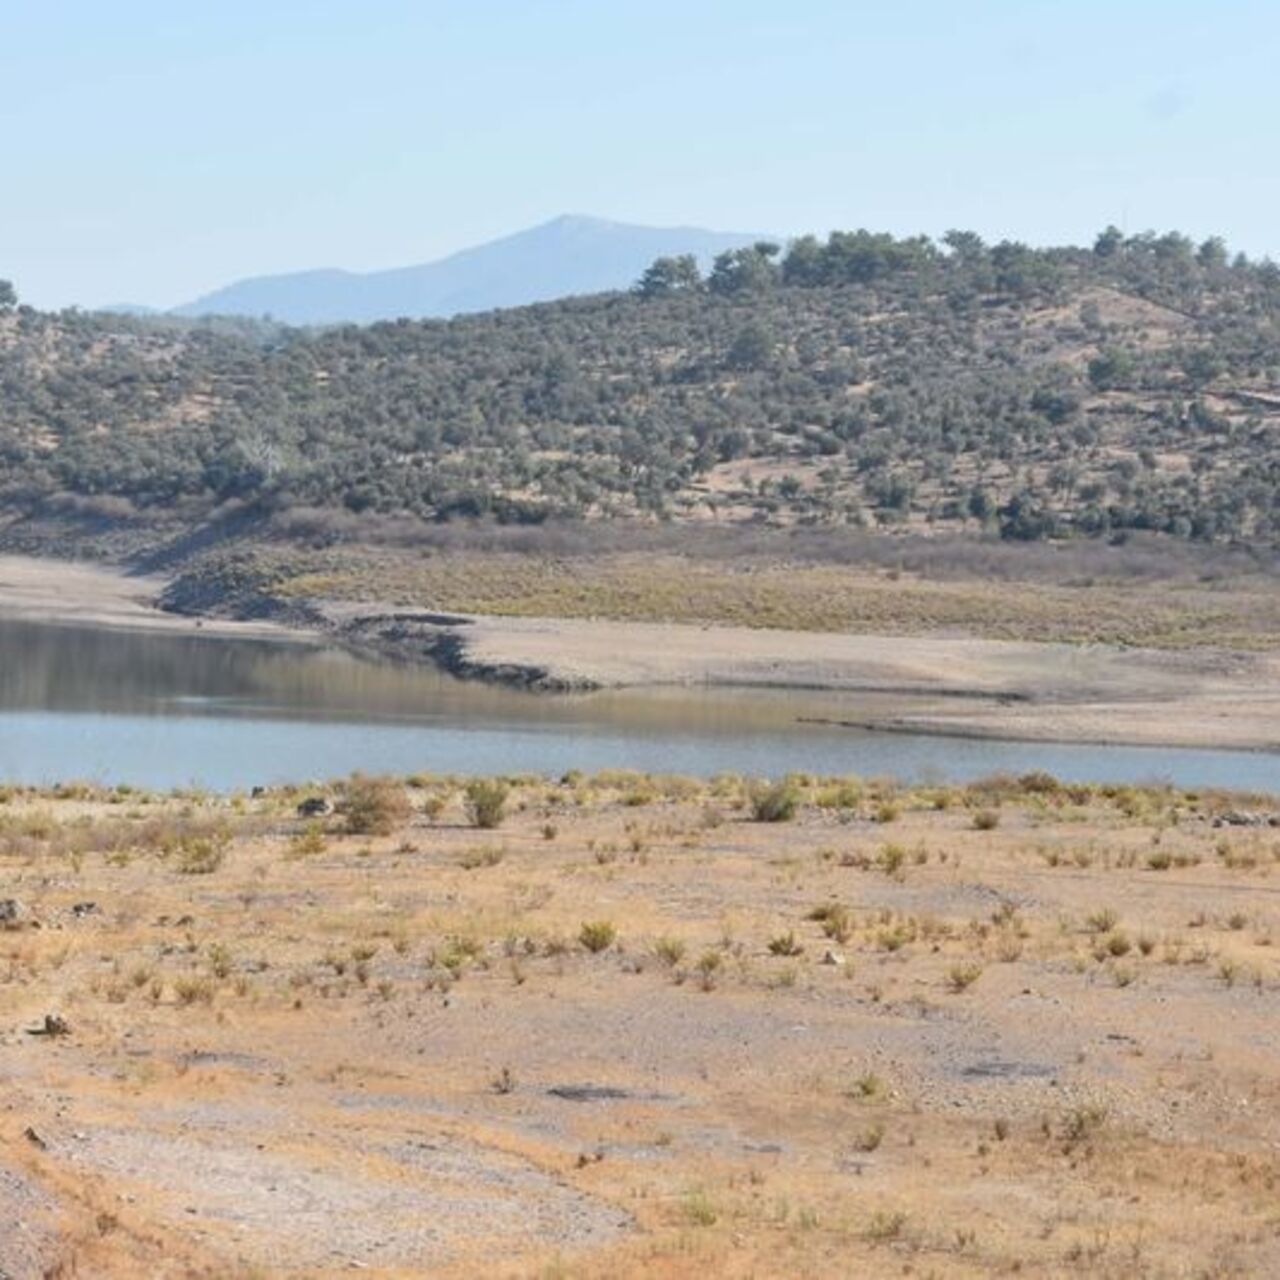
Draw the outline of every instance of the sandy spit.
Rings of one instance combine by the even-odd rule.
[[[716,686],[823,690],[874,695],[874,713],[850,723],[879,729],[1028,740],[1280,750],[1280,656],[1215,649],[1169,651],[1108,646],[1013,642],[958,636],[876,636],[588,620],[477,617],[441,627],[438,619],[423,623],[423,634],[448,632],[458,670],[500,678],[532,672],[548,687]],[[833,704],[832,721],[844,722],[850,713]],[[361,611],[343,611],[347,621]]]

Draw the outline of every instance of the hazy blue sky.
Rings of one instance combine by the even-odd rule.
[[[740,0],[217,0],[0,0],[0,271],[37,305],[134,301],[171,305],[239,276],[325,265],[364,269],[418,262],[570,210],[633,221],[792,233],[855,226],[937,234],[954,225],[1038,243],[1087,239],[1106,222],[1224,234],[1235,248],[1279,256],[1280,0],[998,0],[978,1]]]

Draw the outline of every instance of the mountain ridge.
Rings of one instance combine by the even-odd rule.
[[[691,226],[651,227],[568,213],[551,220],[423,263],[366,272],[321,268],[246,277],[172,309],[168,314],[184,317],[216,315],[265,316],[293,325],[362,324],[383,320],[439,318],[628,287],[655,257],[691,252],[705,268],[717,253],[759,240],[760,233],[714,231]]]

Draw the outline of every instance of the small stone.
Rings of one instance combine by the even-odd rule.
[[[28,1034],[54,1037],[68,1034],[70,1029],[68,1023],[60,1014],[50,1013],[45,1015],[42,1025],[38,1027],[28,1029]]]
[[[831,949],[827,949],[820,960],[823,965],[836,966],[844,965],[846,960],[843,954]]]

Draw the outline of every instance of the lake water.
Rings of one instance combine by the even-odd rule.
[[[162,788],[192,784],[219,789],[333,777],[358,769],[370,772],[547,773],[614,767],[708,775],[722,770],[774,776],[789,771],[897,776],[906,780],[963,780],[999,771],[1047,770],[1064,779],[1168,782],[1280,790],[1280,755],[1206,750],[1032,744],[865,731],[801,723],[803,716],[855,717],[869,706],[859,695],[696,689],[549,695],[461,682],[429,669],[353,657],[345,652],[284,643],[74,628],[0,621],[0,780],[42,783],[78,779]]]

